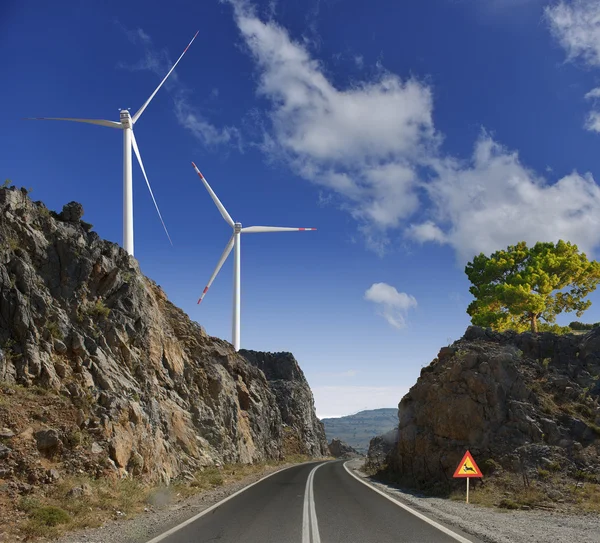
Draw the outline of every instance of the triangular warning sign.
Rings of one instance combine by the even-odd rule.
[[[484,477],[481,471],[475,462],[472,456],[468,450],[464,456],[457,468],[455,472],[453,477],[457,478],[472,477]]]

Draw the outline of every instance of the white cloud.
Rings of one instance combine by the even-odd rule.
[[[233,5],[236,23],[258,71],[257,93],[267,100],[267,122],[263,132],[262,148],[268,158],[284,161],[294,172],[337,196],[333,201],[351,214],[369,247],[382,255],[391,246],[391,232],[402,231],[405,237],[421,243],[432,242],[453,246],[462,264],[480,252],[490,253],[522,240],[532,243],[539,240],[570,240],[589,253],[600,243],[600,198],[596,184],[590,175],[582,176],[575,172],[552,183],[523,165],[517,153],[507,150],[484,133],[476,143],[472,158],[464,161],[442,155],[440,148],[441,136],[434,127],[432,91],[427,85],[413,78],[403,79],[382,69],[376,78],[342,88],[334,85],[326,76],[327,69],[312,56],[307,44],[294,41],[286,31],[271,20],[264,22],[256,16],[250,3],[240,0],[223,0]],[[404,312],[380,304],[385,318],[396,328],[404,327]],[[588,118],[589,129],[600,129],[600,115]],[[592,90],[588,98],[596,98],[597,92]]]
[[[374,283],[365,293],[364,298],[369,301],[376,303],[380,306],[380,315],[384,317],[390,325],[398,329],[402,329],[405,325],[405,316],[410,309],[417,306],[417,300],[412,296],[402,292],[398,292],[396,288],[385,283]]]
[[[585,96],[585,99],[592,100],[594,100],[600,98],[600,87],[597,87],[588,92]]]
[[[384,72],[375,80],[358,83],[348,88],[337,88],[324,76],[324,67],[310,55],[306,45],[292,40],[287,31],[272,21],[262,22],[246,2],[232,0],[237,24],[247,46],[259,70],[258,94],[268,99],[271,105],[268,114],[271,128],[262,149],[273,157],[286,161],[297,174],[344,196],[347,210],[363,225],[361,229],[373,247],[380,249],[386,245],[385,235],[388,229],[397,228],[402,220],[411,215],[419,206],[415,189],[417,165],[437,140],[432,121],[432,98],[430,88],[413,78],[404,80],[396,75]]]
[[[408,387],[398,386],[313,386],[312,389],[315,400],[316,413],[319,418],[339,417],[349,415],[365,409],[396,408],[402,398],[408,391]]]
[[[587,116],[585,124],[585,128],[590,131],[599,132],[600,134],[600,111],[591,111]]]
[[[590,131],[600,132],[600,111],[596,110],[592,110],[587,116],[585,124],[585,128]],[[600,87],[591,90],[585,95],[585,99],[591,100],[595,102],[596,100],[600,99]]]
[[[435,224],[431,221],[427,221],[420,224],[411,224],[406,230],[405,235],[409,238],[421,243],[432,241],[442,244],[448,242],[447,238],[443,231]]]
[[[545,11],[552,33],[566,51],[568,60],[582,59],[590,67],[600,67],[600,3],[596,0],[576,0],[570,3],[561,2],[551,7],[547,7]],[[585,119],[584,128],[590,131],[600,132],[600,111],[592,110]],[[585,95],[586,99],[600,99],[600,88],[595,88]]]
[[[208,147],[221,144],[235,144],[240,148],[241,141],[240,134],[237,128],[233,127],[228,127],[218,128],[206,120],[202,115],[191,103],[187,98],[185,93],[180,91],[174,95],[175,113],[178,121],[183,127],[187,129],[204,145]]]
[[[570,3],[562,1],[555,5],[546,7],[545,13],[550,25],[551,31],[562,46],[566,51],[569,60],[581,59],[592,66],[600,66],[600,3],[596,0],[574,0]]]
[[[508,151],[484,132],[476,144],[472,159],[467,164],[448,158],[432,164],[439,176],[425,186],[434,207],[429,211],[436,219],[437,224],[432,222],[420,226],[423,241],[428,231],[436,242],[444,240],[454,247],[462,264],[480,252],[490,253],[522,240],[532,244],[538,241],[556,241],[560,239],[572,241],[589,254],[600,242],[600,189],[589,174],[584,176],[574,172],[551,184],[522,164],[517,153]]]
[[[171,94],[175,105],[174,111],[179,124],[191,132],[203,145],[208,147],[222,144],[233,143],[240,147],[240,134],[236,127],[218,128],[208,122],[190,100],[190,90],[181,82],[175,70],[165,82],[165,86]],[[174,64],[166,50],[157,50],[153,45],[151,37],[141,28],[130,30],[125,27],[117,21],[118,25],[132,43],[143,48],[144,57],[134,64],[118,63],[119,68],[137,71],[151,71],[162,79]],[[213,88],[210,95],[213,99],[218,97],[218,89],[216,95]]]

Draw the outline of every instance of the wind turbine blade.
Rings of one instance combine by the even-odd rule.
[[[146,183],[155,206],[157,212],[164,229],[169,240],[172,246],[173,244],[163,219],[156,201],[144,168],[135,137],[132,129],[131,131],[131,140],[133,149],[138,161],[145,179]]]
[[[202,174],[197,167],[193,161],[192,164],[203,183],[208,191],[210,195],[220,212],[222,216],[229,225],[233,228],[235,224],[233,220],[210,186]]]
[[[234,233],[227,244],[215,269],[207,285],[203,291],[197,303],[200,304],[217,275],[231,251],[233,247],[234,243],[235,233]]]
[[[316,228],[303,228],[281,227],[255,226],[243,228],[241,230],[242,233],[260,233],[277,232],[300,231],[316,231]]]
[[[110,121],[106,120],[82,119],[78,118],[25,118],[25,120],[57,120],[77,122],[98,125],[114,128],[122,129],[123,125],[119,122]]]
[[[195,39],[199,32],[198,30],[195,35],[192,39],[179,58],[164,78],[159,85],[148,99],[142,106],[135,114],[132,118],[132,123],[135,123],[149,104],[158,91],[175,68],[190,46]]]

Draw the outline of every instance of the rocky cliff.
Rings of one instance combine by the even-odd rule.
[[[389,467],[403,482],[422,487],[441,485],[451,482],[453,473],[465,450],[469,449],[485,473],[501,470],[522,474],[524,478],[542,478],[553,472],[597,481],[600,469],[600,329],[592,330],[584,336],[522,333],[497,333],[477,327],[469,327],[463,338],[441,350],[437,358],[423,370],[417,382],[399,404],[399,441],[388,458]]]
[[[332,456],[336,458],[352,458],[360,456],[358,452],[346,443],[338,439],[334,439],[328,444],[329,451]]]
[[[370,440],[365,466],[370,471],[377,471],[385,464],[389,454],[397,447],[398,439],[398,429],[397,427],[387,432]]]
[[[284,458],[286,443],[283,420],[294,426],[296,438],[308,454],[322,454],[323,440],[313,408],[312,396],[297,363],[282,380],[293,394],[289,406],[280,400],[282,386],[265,366],[268,375],[234,351],[230,343],[208,336],[203,329],[169,301],[159,286],[141,274],[137,261],[115,244],[103,240],[82,220],[83,210],[77,202],[66,205],[60,215],[50,211],[40,202],[32,202],[24,189],[0,189],[0,431],[1,478],[35,481],[48,476],[48,458],[52,458],[57,471],[131,474],[162,482],[204,465]]]
[[[277,353],[267,353],[240,349],[239,353],[253,366],[261,370],[268,380],[270,388],[274,392],[284,425],[284,430],[291,448],[290,453],[296,453],[323,456],[328,455],[328,447],[322,422],[316,417],[313,394],[300,367],[292,354],[287,352]]]

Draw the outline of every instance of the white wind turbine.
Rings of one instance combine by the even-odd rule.
[[[198,34],[199,30],[192,39],[179,58],[149,98],[132,117],[127,109],[120,109],[120,122],[104,120],[72,118],[30,118],[26,120],[57,120],[79,122],[109,127],[123,130],[123,247],[130,255],[134,256],[132,175],[132,163],[131,152],[132,146],[135,153],[156,209],[169,241],[172,242],[150,186],[140,154],[133,130],[133,126],[138,120],[158,91],[175,68]]]
[[[233,228],[233,233],[222,254],[213,273],[198,302],[200,304],[231,251],[234,249],[234,272],[233,301],[232,342],[236,351],[240,350],[240,295],[241,291],[240,274],[240,245],[242,233],[259,233],[278,232],[301,231],[315,231],[315,228],[274,227],[264,226],[254,226],[243,228],[241,223],[234,221],[209,185],[205,178],[194,163],[192,162],[193,166],[217,207],[225,221]]]

